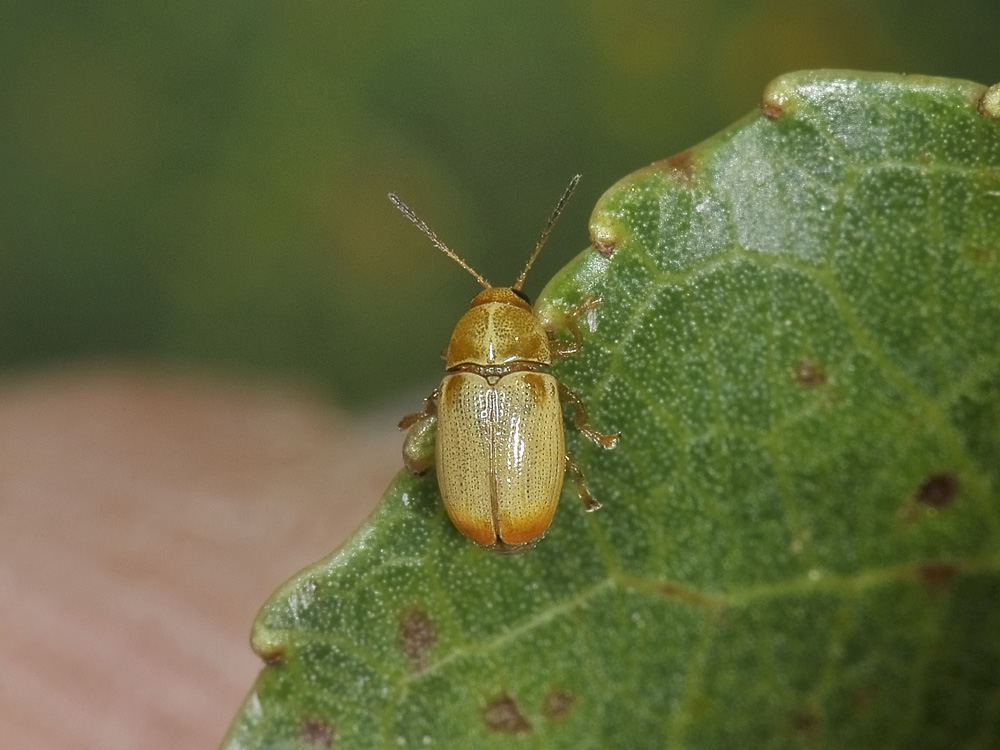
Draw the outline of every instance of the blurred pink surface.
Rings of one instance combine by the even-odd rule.
[[[299,569],[333,550],[362,522],[401,465],[395,422],[388,414],[375,429],[353,421],[303,393],[140,371],[88,370],[0,383],[0,747],[41,749],[196,748],[217,746],[262,666],[247,644],[252,619],[267,595]]]

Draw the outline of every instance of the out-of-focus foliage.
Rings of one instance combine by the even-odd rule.
[[[357,404],[402,385],[427,382],[441,366],[436,356],[475,287],[393,211],[384,194],[397,190],[451,244],[493,281],[511,279],[569,175],[583,171],[586,180],[529,283],[531,292],[584,241],[586,213],[603,189],[633,168],[702,139],[752,106],[766,81],[787,69],[843,67],[934,73],[994,83],[999,77],[1000,6],[993,0],[918,5],[911,2],[750,2],[741,4],[592,0],[586,3],[488,2],[407,3],[270,3],[125,0],[97,3],[8,0],[0,11],[0,367],[11,368],[57,359],[111,355],[148,357],[295,373],[324,382],[343,399]]]

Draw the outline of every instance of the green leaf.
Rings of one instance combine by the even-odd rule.
[[[568,439],[604,508],[587,515],[569,487],[549,534],[520,557],[490,554],[462,537],[447,520],[433,479],[401,474],[372,518],[341,550],[293,578],[266,603],[253,630],[253,647],[268,663],[229,733],[226,748],[368,747],[707,748],[988,748],[1000,737],[1000,109],[997,90],[949,79],[811,71],[778,78],[765,92],[761,109],[703,144],[632,174],[607,192],[592,214],[594,246],[551,281],[537,309],[552,319],[587,294],[601,294],[582,353],[556,367],[558,376],[584,398],[596,428],[623,432],[619,448],[605,454],[569,429]]]

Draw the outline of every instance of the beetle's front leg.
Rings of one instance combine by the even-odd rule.
[[[567,312],[563,322],[573,336],[573,341],[557,340],[551,340],[552,360],[562,359],[579,353],[583,346],[583,338],[577,319],[583,314],[599,306],[602,302],[602,297],[590,295],[584,298]]]
[[[585,407],[579,397],[571,390],[559,381],[558,388],[561,400],[572,403],[575,407],[574,423],[577,429],[589,439],[606,449],[613,449],[619,441],[620,433],[608,434],[601,433],[595,430],[590,426]]]
[[[403,450],[404,463],[409,470],[416,474],[423,474],[435,464],[435,445],[437,425],[437,402],[439,391],[435,390],[425,401],[424,411],[408,415],[399,422],[399,429],[408,431],[404,441]]]

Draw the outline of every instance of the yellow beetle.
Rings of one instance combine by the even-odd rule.
[[[587,298],[567,313],[566,324],[575,339],[571,342],[556,340],[535,315],[527,298],[520,289],[554,224],[580,179],[574,177],[556,206],[529,261],[512,288],[494,287],[446,246],[413,211],[392,193],[389,199],[441,250],[472,274],[485,289],[476,296],[455,329],[445,354],[447,373],[438,389],[427,399],[424,411],[405,417],[398,426],[409,431],[402,451],[408,469],[421,474],[435,464],[441,495],[450,518],[461,532],[484,547],[500,552],[517,552],[529,548],[547,531],[556,510],[566,468],[573,474],[578,491],[588,512],[601,507],[588,490],[582,474],[566,450],[560,401],[569,401],[576,406],[576,428],[607,450],[616,446],[619,434],[602,434],[590,428],[581,399],[545,370],[557,359],[578,353],[583,342],[576,318],[601,303],[599,298]]]

